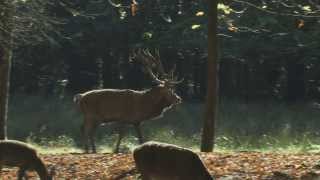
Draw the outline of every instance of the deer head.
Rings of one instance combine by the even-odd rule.
[[[174,90],[175,86],[183,81],[183,79],[179,80],[178,79],[175,75],[176,66],[173,67],[169,72],[170,73],[165,72],[162,63],[160,59],[160,55],[159,50],[155,50],[155,55],[152,55],[148,49],[139,49],[132,52],[130,59],[133,60],[140,62],[143,66],[143,70],[151,77],[153,81],[157,83],[158,85],[157,87],[152,89],[159,91],[158,93],[160,93],[165,98],[168,103],[177,104],[181,102],[181,98],[176,94],[175,95]],[[156,71],[156,74],[153,72]]]

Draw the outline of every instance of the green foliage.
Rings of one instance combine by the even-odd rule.
[[[289,106],[275,102],[253,103],[246,103],[239,101],[223,100],[219,107],[219,116],[217,124],[217,138],[216,140],[217,150],[228,151],[252,150],[265,151],[292,151],[296,152],[303,151],[312,152],[316,151],[320,142],[318,130],[320,126],[318,119],[320,113],[309,104],[301,104],[298,106]],[[9,134],[10,139],[24,139],[42,148],[42,152],[61,152],[65,151],[80,152],[81,146],[80,125],[83,121],[81,115],[78,111],[77,106],[71,101],[71,97],[66,97],[66,100],[56,99],[44,99],[37,97],[24,96],[20,95],[12,98],[8,124]],[[154,140],[171,143],[197,150],[200,142],[200,134],[202,119],[203,107],[203,103],[184,103],[180,106],[167,112],[163,118],[145,122],[142,126],[142,131],[147,140]],[[98,128],[97,136],[98,147],[99,151],[106,152],[111,152],[115,145],[117,138],[116,124],[108,124],[103,127]],[[122,142],[122,149],[125,151],[131,151],[138,143],[134,129],[131,125],[126,125],[127,135]]]
[[[52,141],[80,144],[79,126],[82,121],[81,116],[71,99],[74,94],[99,87],[140,89],[148,87],[147,78],[137,72],[140,67],[135,69],[129,59],[132,48],[139,47],[159,48],[165,68],[177,67],[177,75],[186,79],[177,90],[185,100],[183,106],[167,114],[164,119],[147,122],[144,126],[145,133],[148,137],[190,147],[197,146],[202,121],[203,107],[203,98],[206,93],[206,72],[207,8],[204,1],[192,0],[170,1],[140,1],[136,16],[132,16],[129,8],[114,8],[106,1],[44,1],[40,4],[34,0],[18,3],[17,18],[24,26],[16,25],[15,27],[30,27],[17,32],[23,41],[17,41],[13,62],[12,91],[8,125],[9,137],[23,139],[30,137],[31,141],[39,143]],[[219,5],[220,73],[220,94],[221,98],[217,128],[218,146],[222,149],[258,149],[298,147],[313,150],[319,142],[310,140],[318,135],[319,124],[318,119],[320,112],[309,104],[319,101],[319,68],[320,28],[318,19],[310,17],[316,15],[316,5],[292,1],[291,8],[286,7],[278,1],[268,1],[251,5],[249,1],[237,1],[227,2]],[[116,138],[113,127],[99,128],[97,136],[101,144],[112,145]],[[131,146],[137,142],[131,129],[125,142]],[[62,134],[74,139],[74,143],[64,138],[56,140]],[[58,83],[65,80],[69,83],[62,86]],[[294,92],[301,87],[302,91]],[[190,95],[189,90],[195,93]]]
[[[81,117],[76,106],[74,104],[71,99],[68,98],[64,100],[53,98],[53,99],[36,96],[28,96],[20,94],[12,96],[10,103],[9,113],[10,119],[8,122],[8,130],[9,137],[13,137],[15,138],[22,139],[29,136],[34,137],[56,137],[64,134],[68,136],[79,137],[80,132],[79,127]]]
[[[82,152],[82,150],[76,147],[76,145],[73,139],[67,136],[63,135],[61,135],[57,137],[50,137],[52,138],[44,137],[37,137],[33,135],[30,135],[30,136],[26,138],[26,142],[36,147],[40,153],[47,154],[55,154],[60,153],[58,154],[67,153],[78,153]]]
[[[26,138],[27,143],[28,142],[33,143],[39,144],[37,145],[44,146],[50,148],[69,147],[75,146],[75,143],[73,139],[65,135],[61,135],[57,137],[53,138],[54,137],[48,138],[50,137],[36,137],[35,135],[31,135]]]
[[[279,135],[272,135],[274,136],[264,135],[262,137],[248,136],[235,137],[229,136],[218,136],[216,140],[216,145],[215,152],[224,152],[247,151],[272,152],[281,153],[304,153],[308,152],[317,153],[319,152],[319,146],[320,138],[305,134],[300,137],[294,137]],[[41,138],[40,143],[37,137],[28,137],[26,141],[34,146],[42,153],[48,154],[57,153],[79,153],[83,151],[81,148],[77,147],[70,137],[61,136],[56,139],[54,138]],[[194,150],[199,152],[200,134],[196,134],[191,137],[182,136],[176,134],[168,133],[168,129],[156,129],[152,136],[149,138],[155,141],[170,143]],[[102,153],[112,153],[115,145],[116,136],[111,137],[107,136],[98,142],[98,151]],[[131,152],[138,144],[137,139],[131,135],[123,140],[120,148],[122,152]]]

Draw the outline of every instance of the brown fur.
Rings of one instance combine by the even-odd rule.
[[[213,180],[206,168],[203,164],[198,155],[190,150],[173,145],[164,143],[152,142],[148,142],[134,149],[133,154],[136,166],[138,170],[141,174],[143,180]]]
[[[0,143],[0,172],[2,167],[2,166],[19,167],[18,175],[18,179],[22,179],[25,174],[26,169],[27,170],[32,170],[36,171],[39,176],[41,180],[48,180],[52,179],[52,177],[48,172],[46,167],[44,163],[38,155],[36,150],[27,144],[22,142],[11,140],[1,140]]]
[[[90,139],[93,152],[95,152],[94,134],[97,126],[102,123],[115,121],[134,125],[138,134],[139,142],[143,143],[140,127],[141,122],[149,119],[153,119],[162,115],[164,111],[171,108],[172,106],[181,102],[181,98],[174,93],[171,89],[162,84],[148,90],[142,91],[137,91],[126,89],[121,90],[119,89],[108,89],[94,90],[81,94],[75,95],[74,100],[80,105],[80,109],[84,116],[83,132],[85,140],[85,144],[86,152],[90,151],[88,145]],[[120,132],[116,148],[116,152],[119,148],[119,145],[123,134]]]

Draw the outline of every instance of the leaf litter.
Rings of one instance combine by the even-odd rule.
[[[219,180],[235,180],[239,179],[258,180],[262,179],[269,180],[315,180],[320,179],[320,153],[304,153],[296,154],[274,153],[248,152],[235,152],[231,153],[198,153],[211,174]],[[130,180],[139,179],[139,172],[136,170],[132,154],[128,153],[124,153],[114,154],[110,153],[100,154],[88,154],[74,153],[72,154],[50,154],[40,155],[50,169],[54,167],[55,171],[55,179],[60,180]],[[0,180],[11,180],[16,179],[16,174],[17,168],[3,168]],[[38,179],[34,172],[28,172],[29,179]]]

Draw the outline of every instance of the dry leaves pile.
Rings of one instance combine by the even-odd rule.
[[[320,179],[320,154],[285,154],[269,153],[247,152],[239,152],[235,153],[200,153],[200,157],[205,163],[211,174],[220,179],[298,179],[309,180],[314,179]],[[46,163],[50,167],[55,167],[56,171],[55,179],[72,180],[95,180],[136,179],[139,175],[135,168],[133,159],[131,154],[60,154],[58,155],[44,155],[42,156]],[[3,169],[3,171],[0,179],[15,179],[16,169]],[[35,179],[36,176],[33,172],[28,174],[31,179]]]

